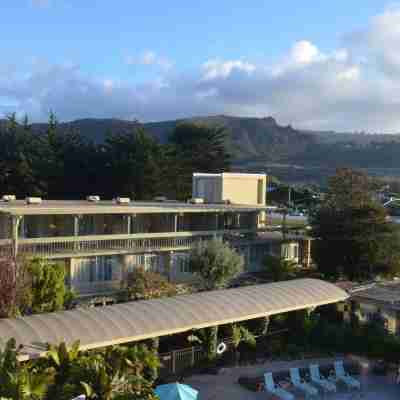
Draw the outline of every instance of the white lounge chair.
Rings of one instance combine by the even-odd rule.
[[[324,391],[329,392],[336,392],[336,385],[332,382],[328,381],[328,380],[321,377],[318,364],[312,364],[314,365],[310,365],[309,370],[310,368],[311,381],[316,384],[320,386]]]
[[[270,392],[276,396],[284,400],[294,400],[295,398],[293,394],[281,388],[275,384],[273,378],[272,373],[266,373],[264,374],[264,378],[265,386],[266,390]]]
[[[305,382],[301,379],[299,369],[297,368],[290,368],[290,376],[292,384],[297,388],[306,394],[306,397],[313,396],[317,396],[318,394],[318,390],[313,386],[308,383]]]
[[[356,379],[352,377],[344,370],[343,361],[335,361],[334,364],[335,373],[335,377],[336,381],[340,381],[346,384],[346,386],[350,389],[361,389],[361,383]]]

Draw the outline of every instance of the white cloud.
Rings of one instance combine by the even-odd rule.
[[[171,69],[174,65],[172,61],[165,57],[161,56],[150,50],[147,50],[138,56],[133,57],[128,55],[126,62],[131,65],[155,65],[160,67],[163,69],[167,70]]]
[[[243,72],[249,74],[255,71],[256,67],[252,64],[248,62],[240,60],[233,60],[223,61],[217,59],[213,60],[209,60],[204,63],[202,67],[203,71],[203,80],[211,80],[221,78],[227,78],[231,73],[236,72]]]
[[[297,42],[275,62],[257,63],[249,59],[210,59],[190,72],[184,72],[183,66],[170,70],[164,66],[170,65],[168,59],[152,51],[148,51],[127,60],[133,70],[141,65],[156,66],[162,71],[157,71],[157,78],[132,85],[128,80],[115,79],[86,75],[78,65],[53,65],[42,60],[28,64],[23,72],[21,64],[0,65],[0,114],[14,110],[21,113],[27,112],[36,120],[44,120],[49,109],[54,109],[62,120],[86,117],[103,117],[138,118],[142,120],[157,120],[179,118],[192,115],[225,113],[252,116],[274,115],[281,123],[303,128],[400,132],[400,56],[398,50],[400,39],[400,7],[390,7],[371,19],[361,31],[347,33],[337,49],[322,49],[310,40],[302,40]]]
[[[31,5],[35,7],[44,8],[46,8],[50,6],[51,4],[51,0],[30,0]]]
[[[314,44],[306,40],[301,40],[303,41],[296,42],[293,46],[290,53],[290,60],[295,64],[299,64],[301,65],[308,64],[324,59],[325,57]]]

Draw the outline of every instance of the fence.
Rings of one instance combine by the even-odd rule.
[[[199,346],[194,346],[165,353],[161,353],[159,356],[162,365],[160,369],[160,376],[165,376],[171,374],[178,374],[188,368],[194,367],[196,365],[201,361],[206,359],[207,353],[203,347]],[[271,336],[283,333],[287,333],[289,329],[281,329],[265,334],[264,336]],[[227,338],[221,341],[227,345],[228,351],[233,345],[233,341],[231,338]],[[256,338],[260,338],[262,336],[256,336]]]

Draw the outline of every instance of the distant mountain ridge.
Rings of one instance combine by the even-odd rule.
[[[343,163],[362,167],[369,159],[374,166],[400,167],[400,135],[352,133],[345,133],[330,131],[299,130],[292,127],[279,125],[273,117],[260,118],[240,117],[221,115],[216,115],[157,122],[151,122],[142,124],[146,131],[163,143],[167,141],[170,134],[176,125],[182,122],[192,122],[205,124],[211,126],[224,126],[228,131],[227,146],[233,155],[234,163],[243,165],[249,164],[281,163],[320,166],[330,165],[334,167]],[[66,132],[71,130],[78,131],[88,139],[98,143],[103,142],[108,132],[128,132],[140,124],[136,121],[131,121],[116,119],[100,119],[89,118],[60,123],[60,129]],[[45,130],[46,124],[36,123],[31,125],[34,131]],[[386,145],[393,142],[397,145],[390,147],[390,154]],[[388,160],[389,157],[396,160]]]

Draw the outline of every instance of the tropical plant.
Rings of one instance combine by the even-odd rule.
[[[27,363],[23,365],[18,361],[16,343],[13,338],[6,343],[4,350],[0,352],[0,395],[6,398],[10,398],[14,400],[39,400],[44,399],[47,394],[49,387],[53,380],[53,376],[51,371],[38,368]]]
[[[253,333],[248,329],[244,326],[240,324],[233,324],[231,325],[232,333],[232,342],[234,349],[235,356],[236,362],[238,362],[240,355],[239,351],[238,350],[241,343],[245,343],[251,346],[251,347],[255,347],[256,345],[256,339]]]
[[[65,342],[60,343],[58,346],[49,345],[49,347],[46,356],[49,361],[51,366],[55,369],[56,373],[56,383],[61,385],[66,382],[69,376],[71,368],[78,359],[80,354],[80,342],[76,341],[68,348]]]

